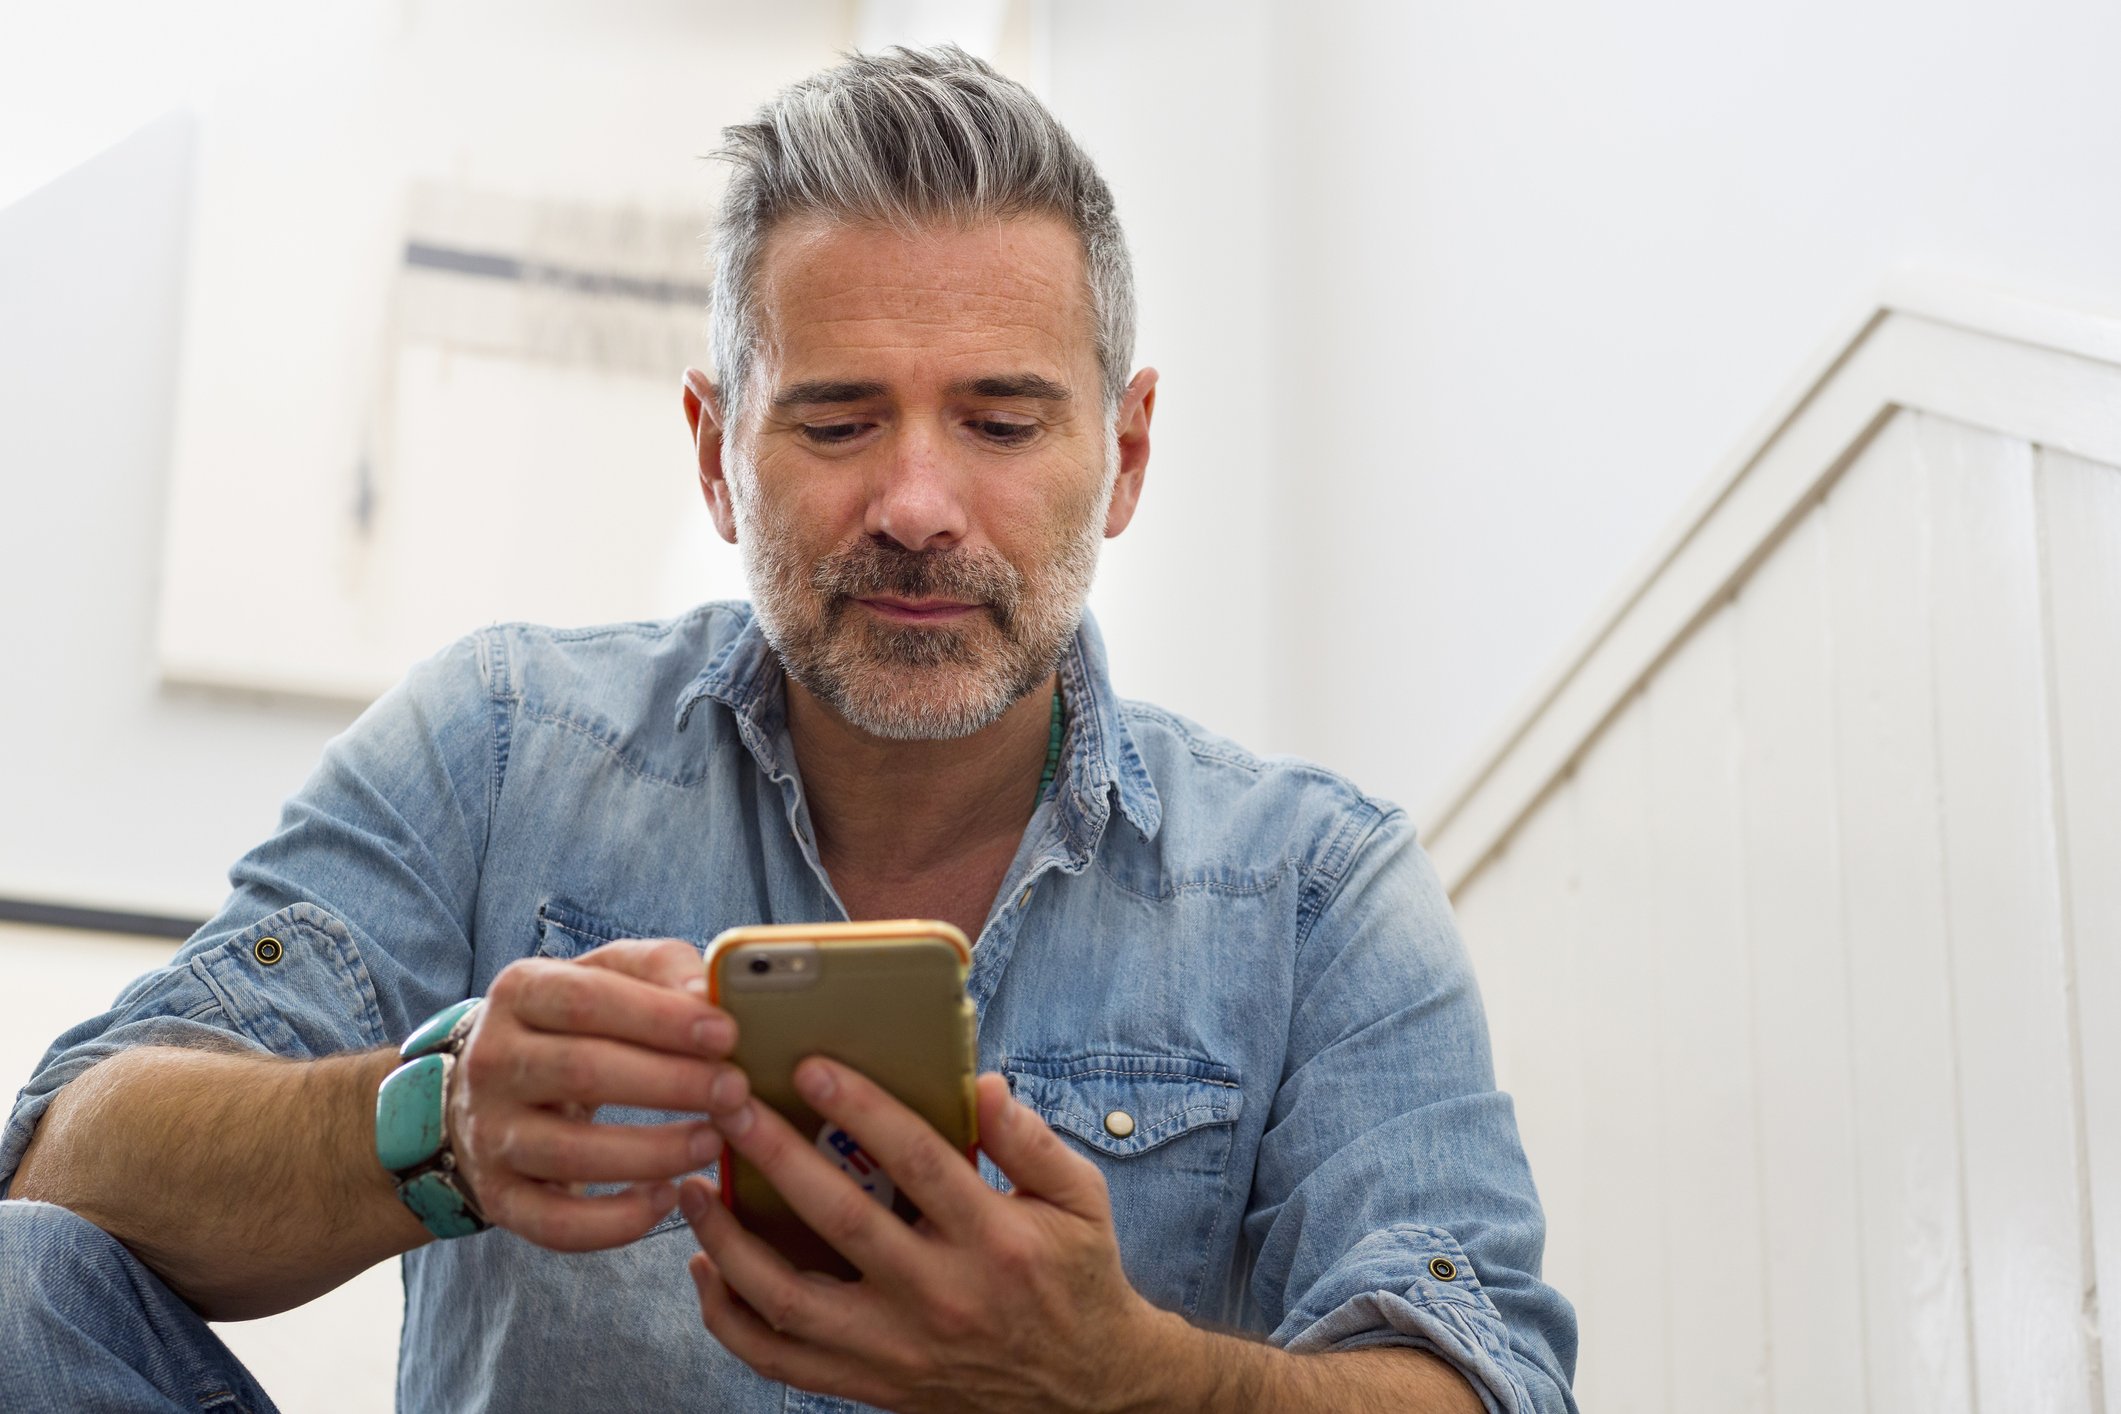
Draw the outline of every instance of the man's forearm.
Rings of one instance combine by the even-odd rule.
[[[1344,1352],[1298,1355],[1239,1337],[1203,1331],[1172,1315],[1163,1336],[1169,1359],[1162,1363],[1162,1384],[1143,1408],[1210,1411],[1244,1408],[1285,1414],[1482,1414],[1482,1400],[1450,1364],[1427,1352],[1402,1347],[1382,1346]]]
[[[422,1225],[397,1201],[390,1179],[373,1157],[375,1088],[396,1062],[395,1052],[382,1050],[304,1062],[225,1052],[155,1047],[119,1052],[64,1086],[43,1117],[9,1194],[65,1206],[112,1234],[209,1319],[248,1319],[299,1305],[365,1269],[428,1240]]]

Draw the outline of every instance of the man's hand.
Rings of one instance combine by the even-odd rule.
[[[913,1227],[876,1202],[771,1110],[753,1101],[717,1117],[731,1148],[755,1165],[803,1219],[864,1274],[856,1283],[799,1270],[739,1225],[700,1178],[683,1181],[680,1200],[703,1249],[689,1261],[706,1327],[730,1350],[764,1377],[910,1414],[950,1411],[1157,1411],[1269,1409],[1285,1414],[1390,1410],[1413,1414],[1477,1414],[1483,1403],[1456,1369],[1426,1351],[1382,1346],[1311,1357],[1196,1328],[1141,1298],[1124,1276],[1103,1175],[1011,1096],[998,1074],[978,1078],[978,1121],[983,1150],[1013,1182],[1014,1194],[998,1194],[920,1117],[846,1066],[812,1056],[796,1069],[796,1086],[817,1112],[850,1132],[923,1212]]]
[[[448,1103],[457,1159],[487,1219],[547,1248],[574,1251],[613,1247],[637,1239],[672,1209],[677,1199],[672,1180],[719,1157],[722,1139],[712,1124],[598,1125],[591,1122],[599,1105],[616,1104],[699,1113],[743,1105],[749,1089],[742,1072],[725,1062],[737,1034],[732,1018],[707,1003],[700,953],[684,941],[636,939],[611,943],[569,961],[530,958],[508,965],[496,976],[460,1058]],[[629,1188],[592,1198],[578,1191],[588,1182],[628,1182]]]
[[[1102,1174],[1009,1095],[1000,1075],[981,1076],[978,1089],[979,1129],[984,1150],[1015,1185],[1014,1195],[998,1194],[923,1120],[855,1071],[815,1056],[797,1068],[795,1084],[814,1109],[850,1132],[924,1214],[912,1227],[867,1195],[774,1112],[755,1101],[719,1118],[731,1146],[759,1169],[805,1221],[864,1273],[858,1283],[797,1271],[761,1240],[744,1230],[699,1179],[684,1182],[681,1201],[704,1251],[690,1259],[705,1324],[724,1345],[766,1377],[900,1411],[1155,1407],[1159,1358],[1182,1321],[1153,1307],[1132,1289],[1123,1272]]]

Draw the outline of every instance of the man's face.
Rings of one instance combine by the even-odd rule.
[[[792,224],[773,233],[761,260],[757,295],[764,346],[747,393],[742,427],[725,428],[721,456],[729,494],[725,528],[741,548],[763,629],[792,677],[857,727],[884,738],[928,739],[964,736],[985,727],[1050,675],[1077,627],[1103,535],[1118,533],[1131,513],[1138,470],[1120,506],[1111,494],[1122,457],[1104,409],[1080,242],[1063,223],[1042,217],[908,234],[848,225]],[[1131,390],[1120,417],[1138,408],[1146,460],[1144,395]]]

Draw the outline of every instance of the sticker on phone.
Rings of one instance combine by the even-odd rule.
[[[835,1164],[866,1193],[886,1208],[892,1207],[895,1196],[895,1185],[881,1165],[863,1149],[851,1134],[828,1120],[816,1137],[816,1148]]]

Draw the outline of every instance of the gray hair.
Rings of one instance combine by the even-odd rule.
[[[713,155],[734,167],[715,225],[710,336],[725,426],[735,427],[746,402],[761,339],[754,289],[763,245],[778,222],[810,215],[909,230],[941,221],[968,222],[1050,214],[1066,222],[1082,241],[1107,418],[1119,407],[1133,353],[1135,310],[1131,264],[1108,187],[1086,155],[1035,95],[953,44],[930,49],[895,48],[878,55],[857,54],[788,88],[763,105],[752,122],[726,128],[723,146]]]

